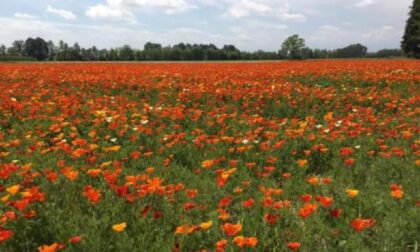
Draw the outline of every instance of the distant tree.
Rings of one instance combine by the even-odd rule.
[[[57,53],[57,49],[53,41],[51,41],[51,40],[47,42],[49,54],[48,57],[48,59],[52,61],[56,59]]]
[[[339,58],[358,58],[365,57],[367,54],[367,47],[357,43],[358,44],[353,44],[343,48],[337,49],[335,52],[336,55],[335,56]]]
[[[27,39],[25,43],[25,51],[27,55],[35,58],[38,60],[44,60],[48,57],[49,53],[48,46],[47,42],[41,38],[37,37],[36,39],[30,38]]]
[[[175,49],[185,50],[186,49],[186,45],[184,43],[180,43],[178,44],[173,46],[174,50]]]
[[[308,47],[305,47],[301,49],[301,59],[308,59],[313,58],[313,54],[314,54],[313,50]]]
[[[104,61],[108,60],[108,50],[104,49],[103,49],[99,51],[98,54],[98,60]]]
[[[133,49],[128,45],[124,45],[119,51],[119,57],[121,60],[128,61],[134,60],[135,56]]]
[[[162,45],[157,43],[147,42],[144,46],[144,59],[147,60],[162,60],[162,55],[165,53],[162,53]],[[166,48],[165,50],[167,50]]]
[[[323,50],[319,49],[314,49],[313,52],[313,58],[317,59],[326,58],[327,58],[328,54],[328,51],[324,49]]]
[[[13,47],[8,47],[7,50],[6,54],[12,56],[18,56],[19,54],[16,48],[12,46]]]
[[[382,58],[393,57],[400,57],[404,56],[404,52],[400,49],[384,49],[377,51],[374,55],[374,57]]]
[[[157,43],[148,42],[144,45],[144,49],[145,51],[150,50],[160,50],[162,49],[162,45]]]
[[[99,52],[96,46],[93,46],[90,51],[90,59],[95,60],[95,61],[98,60],[98,56]]]
[[[303,51],[304,47],[305,49],[305,41],[304,39],[299,37],[300,36],[296,34],[287,38],[282,44],[281,50],[280,53],[283,57],[291,59],[302,59],[304,58]]]
[[[233,45],[224,45],[222,49],[222,50],[227,51],[234,52],[239,50]]]
[[[6,54],[6,46],[3,44],[1,44],[0,47],[0,54],[1,56],[5,56]]]
[[[57,53],[57,60],[61,61],[70,60],[70,51],[71,51],[68,45],[68,44],[61,40],[59,42]]]
[[[25,51],[25,41],[21,40],[17,40],[12,43],[12,47],[14,48],[17,55],[22,56],[24,55]]]
[[[230,60],[237,60],[241,59],[241,54],[240,50],[239,50],[233,45],[224,45],[222,49],[222,52],[221,59]]]
[[[120,60],[119,59],[117,50],[113,49],[112,47],[109,51],[107,60],[112,61]]]
[[[82,59],[82,51],[80,45],[76,42],[70,49],[70,60],[74,60],[78,61]]]
[[[409,56],[413,57],[420,58],[420,0],[413,0],[413,2],[406,25],[404,34],[401,43],[401,47],[405,53]]]

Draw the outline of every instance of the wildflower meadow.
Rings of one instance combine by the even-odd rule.
[[[28,63],[0,64],[0,251],[10,252],[21,251],[174,251],[419,251],[420,241],[420,62],[413,60],[321,60],[317,61],[217,63],[57,63]]]

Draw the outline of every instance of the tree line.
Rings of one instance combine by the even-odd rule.
[[[161,44],[149,42],[144,45],[143,49],[135,49],[128,45],[120,47],[107,49],[99,49],[95,46],[84,48],[77,43],[71,45],[61,40],[57,45],[52,41],[46,41],[42,38],[29,38],[25,40],[15,40],[9,48],[4,45],[0,45],[0,57],[14,59],[26,59],[33,58],[37,60],[58,61],[162,61],[176,61],[229,60],[266,60],[289,59],[312,59],[335,58],[390,57],[400,57],[405,54],[399,49],[387,49],[381,50],[375,53],[367,53],[367,47],[360,44],[353,44],[346,47],[334,50],[320,49],[312,49],[305,46],[305,41],[297,35],[293,35],[284,41],[280,50],[276,52],[259,50],[254,52],[250,52],[240,51],[235,45],[225,45],[220,48],[213,44],[197,44],[181,43],[171,46],[162,46]]]

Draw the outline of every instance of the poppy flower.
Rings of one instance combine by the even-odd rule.
[[[265,214],[264,218],[266,222],[267,222],[272,225],[275,225],[276,224],[278,219],[279,219],[279,216],[278,215],[270,214]]]
[[[230,236],[234,236],[239,232],[241,231],[243,226],[240,224],[236,224],[226,223],[223,225],[223,229],[226,234],[226,235]]]
[[[117,145],[109,147],[102,148],[104,149],[102,150],[106,153],[111,152],[118,152],[121,148],[121,146]]]
[[[80,242],[82,237],[80,236],[72,236],[74,237],[70,237],[68,241],[71,243],[79,243]]]
[[[305,202],[304,206],[299,209],[298,213],[300,217],[305,218],[306,218],[312,214],[316,210],[318,206],[316,204],[306,203]]]
[[[350,224],[352,227],[354,229],[359,232],[363,231],[364,229],[373,227],[375,225],[376,221],[373,219],[367,219],[357,218],[353,220],[352,220]]]
[[[306,166],[308,164],[308,160],[304,159],[300,159],[296,161],[297,165],[302,168]]]
[[[219,201],[218,207],[220,208],[224,208],[226,207],[232,202],[233,198],[233,197],[229,195],[224,197]]]
[[[204,161],[203,161],[201,166],[203,167],[201,168],[205,168],[208,169],[212,167],[215,163],[215,161],[213,160],[206,160]]]
[[[398,199],[399,199],[403,198],[404,194],[404,191],[402,190],[402,186],[401,186],[397,184],[391,184],[390,187],[391,190],[390,194],[393,198]]]
[[[226,239],[223,239],[216,242],[216,251],[218,252],[222,252],[224,251],[226,246],[227,246],[228,242]]]
[[[204,222],[199,225],[200,228],[204,230],[206,230],[210,228],[213,224],[213,222],[211,221],[207,221],[209,222]]]
[[[337,218],[342,214],[343,210],[341,209],[332,209],[330,210],[330,214],[333,218]]]
[[[9,194],[14,195],[20,190],[20,185],[16,185],[6,188],[6,190]]]
[[[255,200],[251,198],[247,200],[242,202],[242,206],[245,208],[249,208],[253,206],[255,202]]]
[[[258,242],[258,239],[255,237],[249,237],[237,236],[235,237],[234,237],[233,241],[237,246],[242,247],[246,247],[244,246],[251,247],[255,247]]]
[[[395,190],[394,190],[390,192],[390,194],[393,198],[398,199],[399,199],[403,198],[404,194],[404,191],[403,191],[399,189]]]
[[[116,224],[112,226],[112,229],[116,232],[121,232],[125,230],[127,226],[128,225],[124,222],[122,223]]]
[[[2,243],[7,240],[11,238],[14,234],[13,231],[9,230],[0,230],[0,243]]]
[[[98,203],[101,197],[101,195],[100,191],[93,188],[92,186],[88,185],[89,186],[85,186],[85,192],[84,190],[83,195],[87,198],[93,203],[95,204]]]
[[[59,249],[59,245],[58,243],[54,243],[50,245],[43,245],[39,247],[38,248],[38,252],[54,252],[58,250]]]
[[[187,224],[184,225],[176,227],[175,234],[190,234],[197,230],[198,230],[199,227],[195,225]]]
[[[198,190],[196,189],[189,189],[187,190],[186,191],[187,197],[191,198],[195,198],[197,196],[198,192]]]
[[[359,193],[359,190],[353,189],[347,189],[346,192],[348,196],[348,197],[352,198],[356,197]]]
[[[299,249],[301,247],[301,243],[299,242],[287,242],[287,246],[289,249],[294,251]]]

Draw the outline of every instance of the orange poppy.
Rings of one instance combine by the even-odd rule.
[[[225,223],[223,226],[223,229],[226,235],[230,236],[234,236],[239,232],[241,231],[243,226],[242,225],[238,223],[238,224]]]

